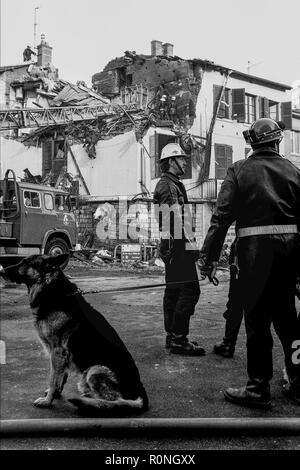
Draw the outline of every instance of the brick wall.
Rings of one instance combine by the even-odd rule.
[[[99,231],[98,222],[93,219],[93,215],[100,204],[104,204],[105,201],[82,202],[78,216],[79,226],[79,243],[83,244],[87,237],[90,237],[94,248],[104,247],[113,247],[120,243],[156,243],[159,239],[159,229],[157,221],[155,217],[154,206],[152,201],[138,200],[133,203],[129,201],[122,202],[120,214],[118,201],[107,201],[114,209],[114,215],[110,217],[111,224],[107,224],[105,232],[101,232],[101,239],[99,239]],[[192,202],[191,206],[193,217],[193,230],[199,247],[202,245],[209,225],[211,209],[207,210],[207,205],[200,202]],[[230,229],[227,238],[231,239],[235,229]]]

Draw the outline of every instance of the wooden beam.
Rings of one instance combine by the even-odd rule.
[[[87,195],[90,195],[90,192],[84,178],[82,174],[79,166],[77,162],[73,152],[69,143],[67,139],[66,142],[67,148],[70,153],[75,166],[78,173],[80,177],[83,184],[84,188],[87,193]]]

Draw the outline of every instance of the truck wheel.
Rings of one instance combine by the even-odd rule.
[[[69,253],[69,247],[66,241],[61,238],[52,238],[51,240],[47,242],[46,246],[44,251],[46,255],[55,256],[60,255],[64,253]],[[62,266],[61,264],[61,269],[64,269],[67,265],[68,263],[68,259]]]

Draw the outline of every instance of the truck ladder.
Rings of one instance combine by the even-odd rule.
[[[77,106],[46,108],[32,108],[12,109],[0,110],[0,131],[4,131],[23,128],[36,128],[45,127],[53,125],[61,125],[79,121],[94,120],[100,117],[110,116],[123,114],[125,107],[127,112],[134,111],[138,111],[135,105],[123,106],[114,105],[106,104],[108,105],[86,106]]]

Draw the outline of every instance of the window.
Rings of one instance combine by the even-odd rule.
[[[291,132],[292,148],[292,153],[299,154],[300,154],[300,131],[293,131]]]
[[[238,122],[245,122],[246,117],[245,114],[246,112],[245,89],[243,88],[239,89],[233,89],[232,92],[232,119],[237,121]]]
[[[43,159],[42,168],[42,176],[44,177],[50,173],[51,177],[48,182],[53,186],[55,185],[59,176],[63,169],[67,167],[67,149],[62,140],[57,140],[51,139],[47,140],[43,143],[42,152]]]
[[[279,121],[279,104],[280,103],[269,100],[269,115],[268,117],[277,121],[278,119]]]
[[[245,122],[249,123],[253,123],[256,119],[256,97],[252,95],[246,94],[245,95]]]
[[[156,133],[150,137],[150,154],[151,160],[150,158],[151,170],[151,179],[159,178],[161,176],[161,172],[159,162],[160,157],[163,147],[169,143],[178,142],[177,136],[172,135],[162,134]],[[192,178],[192,167],[191,158],[188,158],[187,161],[185,173],[180,179],[188,179]]]
[[[68,196],[62,195],[57,195],[59,194],[55,195],[55,210],[59,211],[69,212],[70,210],[70,206],[68,198]]]
[[[228,167],[232,164],[232,147],[228,145],[219,144],[215,144],[214,148],[215,150],[215,178],[218,179],[224,179],[226,175]]]
[[[220,103],[218,112],[217,117],[222,118],[229,119],[230,117],[230,89],[226,88],[225,87]]]
[[[267,98],[263,97],[259,97],[259,118],[268,118],[269,116],[269,101]]]
[[[215,112],[217,105],[218,107],[219,99],[220,101],[219,107],[217,115],[218,118],[223,118],[230,119],[230,106],[231,90],[227,88],[226,87],[220,99],[220,97],[223,87],[219,85],[213,85],[213,94],[214,106],[214,110]]]
[[[53,202],[53,198],[51,194],[47,193],[44,195],[44,199],[45,209],[49,210],[53,210],[54,208]]]
[[[24,191],[24,203],[25,207],[40,208],[41,206],[40,201],[40,197],[39,193],[31,191]]]

